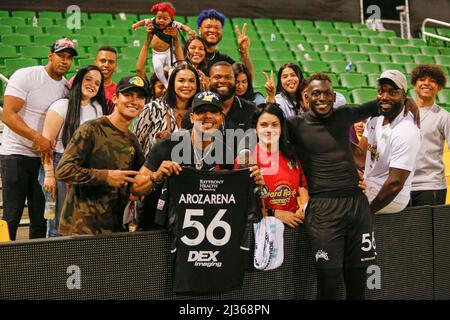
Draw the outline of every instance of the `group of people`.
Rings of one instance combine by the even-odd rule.
[[[450,114],[435,103],[436,94],[446,84],[446,76],[437,65],[419,65],[413,71],[411,81],[417,94],[416,101],[407,96],[407,78],[397,70],[384,70],[378,81],[378,93],[374,100],[360,106],[347,105],[343,96],[335,92],[329,77],[321,72],[304,79],[300,66],[289,62],[278,69],[278,82],[275,86],[273,74],[266,74],[266,97],[252,88],[253,70],[249,53],[250,38],[236,27],[242,64],[217,51],[226,17],[213,9],[204,10],[198,17],[199,37],[194,31],[173,21],[174,8],[167,4],[158,4],[151,9],[157,18],[137,23],[134,27],[146,26],[148,35],[136,63],[137,74],[122,78],[117,85],[111,80],[118,62],[116,49],[109,47],[100,48],[92,65],[81,68],[70,83],[64,77],[77,54],[75,45],[67,38],[56,41],[49,52],[47,65],[20,69],[13,74],[5,91],[3,119],[5,126],[0,152],[1,174],[3,190],[3,219],[7,221],[11,239],[15,239],[26,199],[30,220],[30,238],[80,234],[98,234],[129,230],[122,218],[129,201],[136,202],[138,231],[161,228],[154,221],[163,182],[172,174],[179,174],[183,165],[210,171],[237,168],[242,156],[250,154],[249,175],[257,186],[266,186],[269,192],[262,202],[263,216],[274,216],[293,229],[303,223],[311,242],[318,278],[318,297],[325,300],[339,297],[339,282],[345,279],[347,298],[364,298],[366,268],[376,257],[376,244],[372,226],[372,213],[398,213],[408,205],[443,204],[447,194],[442,156],[445,140],[450,141]],[[56,219],[44,219],[45,201],[56,200]],[[155,74],[147,75],[144,67],[152,45]],[[179,142],[186,144],[189,152],[176,159],[172,152]],[[182,51],[178,36],[178,28],[191,34]],[[213,154],[219,142],[223,157],[219,162]],[[187,133],[181,142],[173,138],[181,132]],[[178,61],[168,70],[163,67],[171,61]],[[365,130],[359,126],[366,120]]]

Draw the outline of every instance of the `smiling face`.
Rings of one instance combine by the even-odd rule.
[[[84,75],[81,87],[82,97],[84,99],[91,99],[97,95],[102,79],[100,72],[96,70],[91,70]]]
[[[102,50],[97,53],[95,62],[94,63],[101,71],[104,77],[105,81],[109,81],[112,77],[117,67],[117,55],[113,52],[106,50]]]
[[[190,70],[185,69],[180,71],[175,75],[174,89],[177,99],[185,102],[192,98],[196,92],[197,84],[195,74]]]
[[[206,53],[206,49],[201,41],[197,39],[195,39],[190,42],[188,49],[190,59],[195,66],[198,66],[204,60]]]
[[[417,80],[414,86],[414,90],[418,96],[420,98],[427,101],[430,100],[435,100],[435,97],[441,88],[440,87],[437,83],[435,79],[429,76],[424,76],[417,79]]]
[[[325,118],[331,115],[336,97],[330,82],[325,80],[313,80],[308,86],[306,97],[306,101],[310,108],[310,112],[316,117]]]
[[[199,29],[199,33],[201,38],[205,41],[208,46],[213,46],[218,44],[222,38],[222,25],[220,21],[215,19],[207,18],[202,21],[202,22]]]
[[[234,96],[236,90],[236,86],[234,74],[231,66],[223,65],[216,66],[211,67],[210,74],[210,90],[216,93],[221,97],[222,101],[226,101]]]
[[[298,88],[300,81],[297,75],[293,69],[289,67],[287,67],[282,71],[280,80],[283,88],[289,95],[295,95],[296,92]]]
[[[144,108],[145,100],[145,96],[144,92],[138,89],[130,89],[113,95],[113,101],[116,105],[115,112],[117,112],[124,118],[128,121],[130,121],[140,114]]]
[[[275,144],[278,144],[280,138],[281,132],[281,123],[279,118],[275,115],[266,112],[259,116],[256,127],[256,131],[259,139],[259,143],[263,144],[267,148]]]
[[[392,81],[380,79],[378,86],[377,100],[381,115],[383,115],[388,122],[392,122],[401,111],[403,106],[405,103],[406,96],[403,90],[394,85]]]
[[[166,11],[158,11],[156,14],[155,21],[156,25],[160,28],[158,29],[163,29],[167,27],[170,23],[172,20],[168,12]]]
[[[190,118],[191,122],[194,126],[194,128],[198,133],[199,131],[203,134],[211,134],[216,131],[219,130],[222,124],[224,117],[223,115],[217,107],[213,105],[205,105],[199,107],[193,112],[190,114]]]

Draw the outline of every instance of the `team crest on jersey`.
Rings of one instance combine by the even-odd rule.
[[[322,258],[327,261],[329,261],[328,253],[322,250],[318,250],[315,255],[316,261],[316,262],[321,258]]]
[[[132,146],[130,146],[129,149],[130,155],[133,156],[134,156],[135,152],[135,148]]]

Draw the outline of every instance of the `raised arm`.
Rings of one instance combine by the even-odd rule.
[[[149,50],[153,36],[153,33],[152,33],[147,30],[147,37],[142,47],[136,63],[136,74],[141,77],[145,79],[147,78],[145,68],[146,70],[146,64]]]
[[[237,38],[241,61],[249,70],[253,79],[254,79],[254,70],[253,66],[249,52],[250,43],[250,39],[246,34],[246,28],[247,24],[245,22],[242,28],[242,32],[240,31],[238,26],[236,24],[235,28],[238,38]]]

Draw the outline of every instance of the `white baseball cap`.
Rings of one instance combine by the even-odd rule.
[[[377,80],[378,81],[382,79],[388,79],[394,82],[396,85],[398,87],[406,92],[407,92],[408,89],[407,82],[405,75],[401,72],[397,70],[385,70],[380,76]]]

